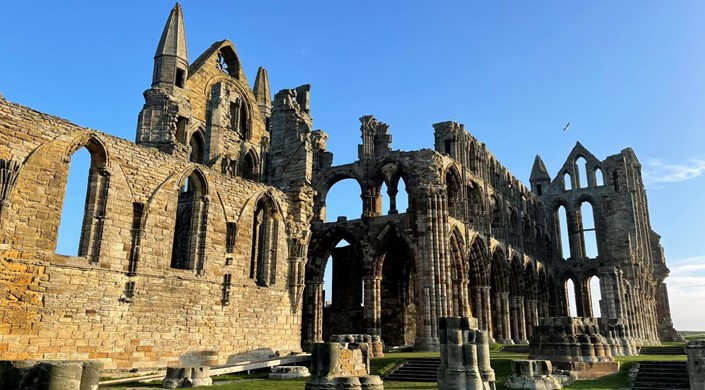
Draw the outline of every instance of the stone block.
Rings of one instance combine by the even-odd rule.
[[[304,366],[277,366],[272,368],[272,369],[268,376],[269,379],[289,379],[305,377],[309,377],[310,375],[308,368]]]
[[[690,389],[695,390],[705,390],[705,340],[695,340],[689,342],[685,348],[685,350],[687,357],[687,365],[690,383]]]

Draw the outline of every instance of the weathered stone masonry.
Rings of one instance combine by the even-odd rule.
[[[434,150],[392,151],[389,126],[368,115],[361,118],[362,141],[356,162],[335,167],[326,146],[327,133],[312,128],[308,85],[279,91],[272,100],[266,70],[260,67],[253,87],[249,86],[233,43],[217,41],[193,62],[188,61],[182,12],[177,3],[170,15],[155,54],[153,79],[137,122],[136,144],[0,99],[0,357],[5,360],[36,359],[101,360],[106,370],[216,364],[299,351],[334,334],[368,334],[381,337],[388,345],[413,345],[418,349],[439,350],[438,317],[477,317],[478,327],[499,343],[527,342],[540,318],[568,315],[567,279],[575,282],[578,316],[592,316],[589,279],[600,277],[601,332],[627,346],[675,338],[664,280],[668,273],[658,235],[651,230],[639,163],[630,148],[601,162],[578,143],[553,180],[538,156],[527,188],[458,122],[434,124]],[[65,256],[54,253],[71,157],[80,147],[90,151],[91,162],[78,256]],[[361,218],[326,223],[326,198],[331,186],[348,177],[360,184]],[[330,256],[333,260],[333,303],[324,308],[323,273]],[[558,216],[561,206],[567,211],[569,256],[563,257]],[[597,241],[597,256],[587,255],[585,237],[593,232]],[[584,223],[581,210],[587,201],[594,211],[594,225]],[[397,210],[396,196],[406,190],[409,203],[407,210]],[[586,160],[587,186],[580,186],[580,158]],[[390,202],[387,214],[382,209],[381,190],[385,185]],[[344,238],[350,246],[335,247]]]
[[[312,203],[310,185],[310,116],[295,100],[304,98],[308,91],[282,91],[272,106],[265,70],[259,71],[254,93],[243,76],[233,44],[219,41],[187,68],[181,11],[178,4],[171,13],[156,55],[153,87],[145,92],[145,106],[139,116],[137,144],[82,127],[0,99],[0,152],[3,186],[0,318],[0,353],[3,359],[102,359],[106,369],[149,368],[180,364],[206,356],[214,363],[300,351],[302,264],[305,260]],[[91,154],[88,195],[78,257],[68,257],[54,253],[71,155],[84,146]],[[278,170],[277,187],[266,184],[269,169]],[[280,159],[290,160],[298,146],[298,156],[282,169]],[[266,164],[269,153],[274,157],[270,166]]]

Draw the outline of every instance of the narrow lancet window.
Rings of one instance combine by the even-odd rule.
[[[203,252],[208,204],[205,189],[205,181],[199,171],[194,171],[189,177],[185,179],[180,187],[177,203],[174,230],[174,238],[172,247],[171,268],[182,269],[201,270],[203,266]]]
[[[254,279],[257,285],[264,287],[274,285],[276,278],[276,261],[278,234],[278,225],[274,210],[274,205],[273,200],[268,197],[264,197],[258,201],[254,216],[252,234],[250,278]]]

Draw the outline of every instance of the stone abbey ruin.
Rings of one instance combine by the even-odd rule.
[[[435,123],[433,149],[393,151],[388,126],[371,116],[362,116],[358,161],[336,167],[326,147],[327,133],[312,128],[308,85],[282,90],[271,97],[266,70],[261,67],[251,88],[233,44],[228,40],[217,42],[189,63],[182,12],[178,3],[170,14],[155,54],[153,79],[139,116],[135,143],[82,127],[0,98],[0,354],[4,360],[100,360],[106,370],[148,369],[178,365],[222,364],[301,351],[336,334],[379,335],[387,346],[412,346],[418,350],[439,350],[439,317],[476,317],[478,327],[499,343],[526,343],[543,317],[569,316],[567,281],[573,282],[578,317],[594,317],[590,280],[599,277],[599,331],[625,347],[675,339],[664,280],[668,273],[658,235],[651,228],[639,161],[630,148],[601,161],[578,143],[553,179],[537,156],[527,188],[458,122]],[[71,155],[86,147],[91,159],[78,256],[55,254]],[[326,222],[326,196],[333,185],[344,179],[354,179],[361,189],[362,213],[359,219]],[[323,276],[329,257],[333,264],[333,295],[331,305],[324,303]],[[408,209],[396,210],[395,198],[402,190],[407,192]],[[382,188],[386,188],[391,203],[388,213],[381,209]],[[585,244],[593,236],[598,253],[589,254]],[[561,237],[561,224],[567,224],[567,237]]]

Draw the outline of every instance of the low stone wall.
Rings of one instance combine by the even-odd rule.
[[[619,370],[619,365],[612,356],[611,348],[599,331],[596,319],[585,317],[581,318],[571,317],[547,317],[542,319],[535,334],[531,337],[529,351],[529,359],[542,360],[550,360],[556,369],[574,372],[578,379],[591,379],[615,373]]]

